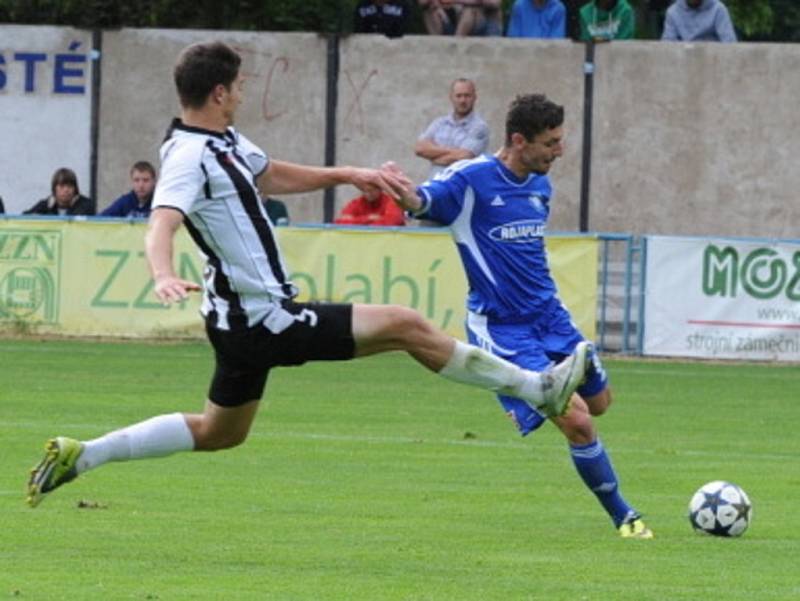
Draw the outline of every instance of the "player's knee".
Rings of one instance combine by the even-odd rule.
[[[215,430],[200,432],[199,436],[195,436],[195,446],[196,450],[207,451],[218,451],[233,448],[240,445],[245,442],[248,432],[245,430],[227,430],[225,431]]]
[[[431,325],[416,311],[407,307],[399,306],[392,306],[392,317],[388,326],[391,336],[406,344],[406,346],[414,344],[420,337],[428,335],[432,329]]]
[[[599,416],[604,414],[610,406],[612,401],[610,390],[606,389],[600,393],[591,397],[585,398],[589,411],[592,416]]]
[[[594,440],[596,436],[594,425],[589,414],[584,411],[570,411],[566,416],[558,420],[557,425],[567,439],[572,444],[588,444]]]

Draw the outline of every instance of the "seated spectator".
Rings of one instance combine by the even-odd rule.
[[[707,41],[736,42],[737,39],[729,13],[725,5],[719,0],[676,0],[667,10],[661,40],[676,41]]]
[[[635,17],[633,9],[627,0],[593,0],[581,8],[580,15],[581,41],[608,41],[614,39],[633,39],[635,26]]]
[[[410,7],[405,0],[362,0],[356,5],[354,20],[354,33],[372,33],[383,34],[390,38],[402,37],[407,31],[411,13]]]
[[[112,217],[123,217],[148,218],[150,214],[153,195],[156,183],[156,172],[152,164],[146,161],[138,161],[132,167],[130,173],[132,185],[132,190],[116,199],[113,203],[100,213],[101,216]]]
[[[95,203],[90,199],[80,194],[76,173],[69,168],[60,168],[53,174],[51,182],[51,195],[37,202],[34,206],[27,210],[22,214],[55,215],[95,215]]]
[[[262,200],[262,201],[270,221],[277,226],[289,225],[290,221],[288,211],[284,202],[274,198],[268,197]]]
[[[543,38],[566,38],[566,9],[561,0],[515,0],[511,10],[511,14],[506,35],[510,37]]]
[[[482,36],[502,36],[502,19],[501,0],[419,0],[419,5],[423,12],[423,20],[427,33],[433,35]]]
[[[334,223],[338,224],[355,225],[386,226],[398,226],[405,225],[404,212],[389,195],[383,192],[379,188],[370,185],[366,187],[362,195],[351,200],[344,206]]]

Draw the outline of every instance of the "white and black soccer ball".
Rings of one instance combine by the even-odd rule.
[[[689,519],[692,526],[696,531],[718,536],[729,537],[738,537],[746,531],[752,518],[752,505],[746,493],[738,486],[732,483],[724,481],[712,481],[702,486],[692,497],[689,504]]]

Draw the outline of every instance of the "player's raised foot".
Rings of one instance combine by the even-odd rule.
[[[650,539],[654,538],[654,534],[645,524],[638,514],[632,514],[625,519],[618,529],[618,530],[622,538],[642,539]]]
[[[543,403],[538,408],[549,417],[555,417],[563,415],[568,411],[570,399],[577,387],[584,381],[592,345],[585,341],[581,341],[576,347],[572,354],[548,372],[542,374],[544,393]]]
[[[48,441],[45,446],[45,456],[31,471],[27,489],[27,502],[29,506],[36,507],[49,492],[77,477],[76,463],[83,450],[83,445],[75,439],[64,437],[56,437]]]

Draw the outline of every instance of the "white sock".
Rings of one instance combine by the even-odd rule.
[[[445,378],[466,384],[480,387],[523,399],[538,405],[543,399],[543,387],[540,373],[524,369],[491,354],[478,347],[457,341],[453,353],[446,364],[438,373]]]
[[[180,412],[151,418],[144,421],[109,433],[99,438],[84,442],[84,449],[76,464],[77,473],[81,473],[112,461],[123,461],[164,456],[183,451],[190,451],[194,449],[194,440],[185,419]]]

